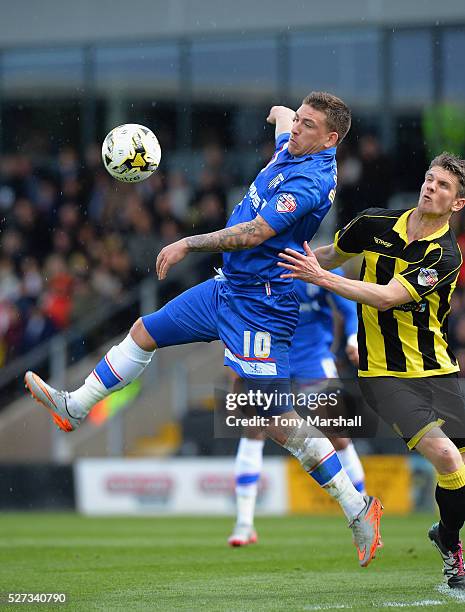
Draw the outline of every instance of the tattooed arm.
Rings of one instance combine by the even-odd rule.
[[[266,221],[258,214],[255,219],[245,222],[211,233],[198,235],[186,238],[186,243],[190,251],[196,252],[200,251],[213,252],[226,252],[250,249],[260,244],[275,235],[277,234]]]
[[[274,229],[259,215],[255,219],[213,232],[184,238],[162,249],[157,258],[156,269],[159,280],[164,279],[171,267],[182,260],[190,252],[227,252],[250,249],[255,247],[277,234]]]

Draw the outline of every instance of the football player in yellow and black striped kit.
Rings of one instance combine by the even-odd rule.
[[[428,535],[441,554],[444,565],[443,572],[450,588],[465,589],[465,571],[459,532],[465,521],[465,404],[458,380],[459,366],[448,345],[447,323],[451,300],[462,259],[455,236],[449,225],[451,215],[465,207],[465,161],[444,152],[434,159],[426,173],[416,208],[405,210],[370,208],[362,212],[336,234],[334,244],[318,248],[314,252],[304,243],[305,255],[287,248],[279,265],[287,269],[285,275],[319,285],[342,296],[358,302],[359,383],[365,400],[406,442],[410,450],[415,449],[433,464],[439,474],[435,497],[440,511],[440,522],[432,526]],[[342,278],[327,271],[358,254],[364,254],[360,280]]]

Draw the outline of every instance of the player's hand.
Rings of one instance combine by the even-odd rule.
[[[170,268],[184,259],[189,251],[185,238],[164,247],[159,254],[156,261],[156,272],[159,280],[165,279]]]
[[[283,106],[273,106],[270,110],[269,114],[266,120],[269,124],[275,125],[279,119],[284,119],[282,118],[289,119],[292,123],[292,118],[294,117],[295,111],[287,107]]]
[[[278,262],[278,266],[285,268],[290,271],[279,276],[282,278],[293,278],[302,280],[307,283],[320,284],[321,278],[325,275],[326,271],[322,269],[317,259],[306,241],[303,244],[306,255],[289,248],[285,248],[285,253],[279,253],[279,257],[285,262]]]
[[[359,358],[358,347],[348,344],[347,343],[345,351],[347,356],[349,360],[354,366],[358,368],[359,364]]]

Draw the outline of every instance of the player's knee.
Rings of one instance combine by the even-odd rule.
[[[438,449],[437,454],[438,468],[444,473],[451,473],[457,471],[463,465],[461,455],[455,447],[445,447]]]
[[[138,318],[135,322],[131,328],[130,332],[131,336],[136,343],[144,350],[148,351],[152,351],[156,349],[157,345],[154,339],[150,335],[147,331],[145,327],[141,318]]]
[[[429,459],[438,472],[444,474],[451,473],[458,470],[463,464],[461,455],[456,447],[449,438],[430,438],[424,437],[417,446],[417,450],[428,459]]]

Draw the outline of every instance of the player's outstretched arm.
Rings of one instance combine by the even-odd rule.
[[[293,121],[295,115],[295,111],[287,107],[283,106],[273,106],[270,110],[269,114],[266,120],[269,123],[276,126],[275,129],[275,139],[281,134],[290,132],[292,127]]]
[[[159,280],[163,280],[172,266],[184,259],[189,252],[229,252],[250,249],[255,247],[274,236],[277,232],[258,214],[255,219],[210,233],[191,236],[180,240],[163,248],[157,257],[156,270]]]
[[[376,308],[382,311],[387,310],[395,306],[411,302],[412,298],[408,291],[397,280],[393,279],[386,285],[382,285],[349,279],[332,273],[322,268],[307,242],[304,242],[305,255],[292,249],[285,249],[285,253],[278,254],[284,260],[277,265],[290,271],[280,276],[284,278],[295,278],[318,285],[341,296]]]
[[[276,231],[258,214],[253,220],[241,223],[235,225],[215,232],[188,237],[185,240],[190,251],[197,252],[207,251],[208,252],[227,252],[243,250],[254,248],[270,238],[276,235]]]

